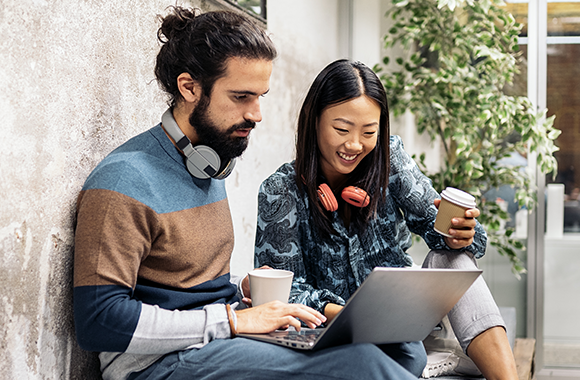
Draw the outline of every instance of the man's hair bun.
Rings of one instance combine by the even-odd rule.
[[[170,14],[162,19],[162,24],[158,31],[158,38],[160,42],[165,43],[173,39],[183,35],[183,31],[187,29],[194,21],[194,20],[201,12],[198,8],[190,9],[177,6],[172,6],[173,13]]]

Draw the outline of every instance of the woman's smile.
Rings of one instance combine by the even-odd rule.
[[[340,157],[341,158],[346,161],[354,161],[357,157],[358,155],[356,154],[352,155],[348,155],[344,153],[339,152],[337,153]]]

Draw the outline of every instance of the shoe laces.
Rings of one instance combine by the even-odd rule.
[[[443,360],[433,363],[429,363],[426,367],[423,372],[422,377],[427,378],[451,374],[459,364],[459,359],[455,354],[451,354]]]

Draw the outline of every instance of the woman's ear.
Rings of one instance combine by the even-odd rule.
[[[190,103],[194,105],[198,102],[201,96],[201,86],[199,82],[193,79],[189,74],[184,72],[178,76],[177,81],[177,85],[181,95],[186,103]]]

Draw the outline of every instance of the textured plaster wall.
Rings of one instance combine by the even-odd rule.
[[[158,49],[156,16],[176,1],[157,0],[141,1],[1,0],[0,5],[0,114],[0,297],[0,379],[91,379],[95,363],[93,355],[79,349],[74,339],[72,319],[72,259],[74,207],[77,195],[87,175],[103,157],[122,142],[158,123],[166,104],[153,76],[154,59]],[[195,2],[206,9],[216,7],[215,2]]]

